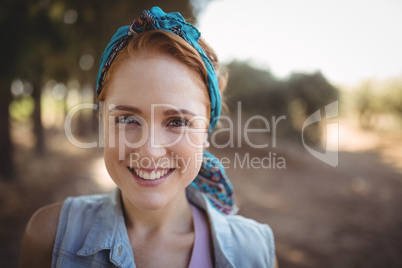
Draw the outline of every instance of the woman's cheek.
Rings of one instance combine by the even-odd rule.
[[[180,167],[182,173],[191,173],[192,179],[198,172],[200,167],[201,167],[203,151],[202,144],[203,139],[200,136],[196,137],[183,137],[180,142],[176,146],[172,147],[173,153],[179,157],[176,158],[180,161],[178,163]],[[190,138],[191,138],[191,142],[189,142]]]
[[[131,153],[142,146],[144,146],[150,138],[147,134],[147,131],[143,131],[141,128],[128,126],[130,127],[120,127],[110,131],[112,135],[109,140],[110,140],[109,147],[112,147],[113,153],[119,160],[129,159]]]

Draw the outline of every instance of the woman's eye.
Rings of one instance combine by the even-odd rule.
[[[116,118],[116,123],[119,124],[128,125],[126,124],[133,125],[140,125],[140,123],[136,118],[135,116],[120,116]]]
[[[170,126],[177,127],[181,127],[188,126],[190,125],[189,121],[185,120],[187,119],[181,118],[177,118],[179,119],[174,119],[170,121],[168,125]]]

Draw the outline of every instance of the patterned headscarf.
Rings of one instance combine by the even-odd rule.
[[[221,112],[221,102],[218,81],[214,68],[208,57],[198,43],[201,34],[196,27],[186,22],[180,13],[176,12],[170,13],[165,13],[158,7],[154,7],[149,10],[144,10],[140,16],[129,26],[120,27],[113,36],[102,55],[97,80],[97,86],[96,91],[98,95],[101,93],[104,80],[109,68],[117,54],[125,45],[131,37],[144,31],[157,30],[167,31],[175,34],[182,38],[194,48],[198,52],[202,59],[206,68],[208,75],[208,88],[211,105],[210,118],[210,123],[209,132],[215,127]]]

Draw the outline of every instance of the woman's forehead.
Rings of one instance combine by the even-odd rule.
[[[109,86],[108,100],[121,102],[128,101],[130,102],[157,103],[186,104],[195,104],[201,102],[205,107],[208,103],[205,99],[205,93],[206,89],[202,88],[199,77],[191,70],[187,66],[170,56],[159,54],[146,53],[133,57],[121,63],[116,70]]]

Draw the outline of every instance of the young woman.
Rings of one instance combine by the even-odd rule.
[[[200,37],[198,30],[186,22],[179,13],[164,13],[158,6],[145,11],[129,26],[120,27],[103,53],[98,76],[97,90],[105,141],[104,157],[106,168],[117,187],[111,194],[84,196],[69,198],[62,203],[41,208],[30,220],[24,238],[21,262],[21,267],[235,267],[274,267],[275,261],[273,234],[269,226],[235,215],[237,209],[233,201],[232,187],[217,159],[204,150],[209,145],[207,140],[209,132],[215,127],[221,110],[221,101],[219,88],[223,89],[224,80],[219,74],[219,64],[213,51]]]

